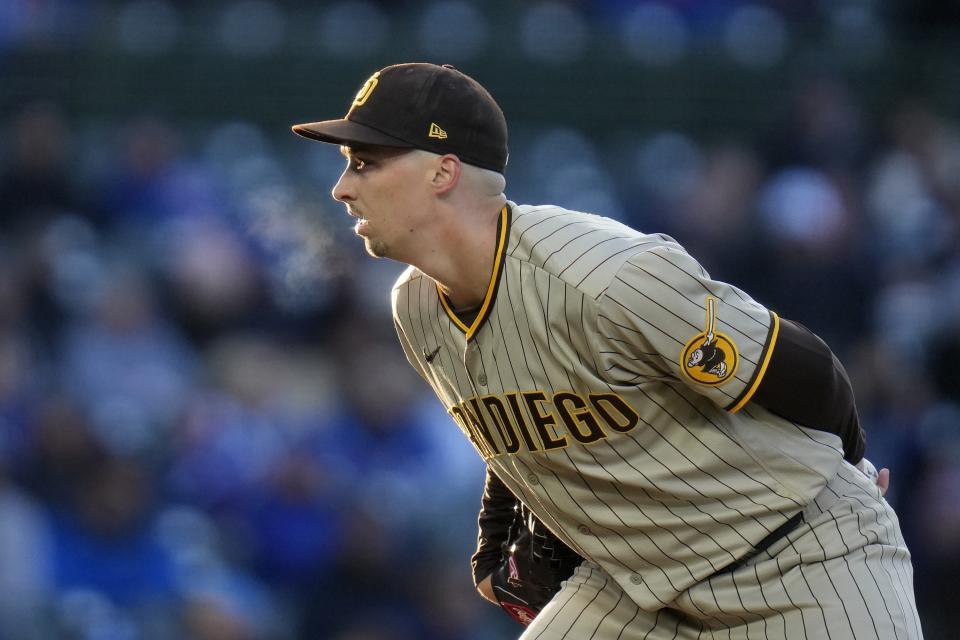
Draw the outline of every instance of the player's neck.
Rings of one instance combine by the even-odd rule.
[[[482,213],[458,215],[452,218],[452,223],[445,228],[442,239],[435,248],[427,251],[418,268],[437,282],[449,301],[456,310],[468,309],[483,303],[494,267],[497,244],[497,231],[502,203],[498,208],[488,207]]]

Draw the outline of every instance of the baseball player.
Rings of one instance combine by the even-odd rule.
[[[345,204],[369,253],[410,264],[392,289],[396,331],[408,359],[488,465],[487,494],[505,489],[582,561],[523,632],[523,639],[800,638],[922,638],[913,592],[911,562],[896,516],[875,484],[852,466],[863,456],[864,443],[847,374],[827,346],[806,328],[768,309],[734,286],[712,278],[675,240],[662,234],[646,234],[609,219],[556,206],[522,206],[506,199],[507,128],[500,107],[480,84],[452,67],[418,63],[387,66],[366,79],[344,118],[293,126],[298,135],[340,145],[348,163],[332,194]]]

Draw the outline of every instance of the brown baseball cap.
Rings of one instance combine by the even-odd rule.
[[[468,164],[503,173],[508,159],[506,122],[501,109],[486,89],[475,80],[451,66],[426,63],[405,63],[385,67],[368,78],[357,94],[344,118],[293,125],[292,130],[299,135],[323,142],[343,145],[364,144],[403,148],[416,148],[439,154],[453,153]]]

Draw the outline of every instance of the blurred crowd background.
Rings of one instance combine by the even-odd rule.
[[[955,638],[960,619],[960,166],[960,4],[952,1],[811,0],[373,1],[2,0],[0,18],[0,639],[154,640],[165,639],[483,640],[516,637],[520,628],[474,594],[469,569],[484,469],[481,462],[406,362],[392,332],[387,292],[401,265],[367,259],[341,207],[328,196],[343,163],[335,148],[297,139],[289,124],[338,116],[371,71],[397,61],[451,62],[491,88],[512,124],[507,196],[516,202],[557,204],[618,218],[642,230],[671,233],[716,277],[737,284],[768,306],[813,328],[839,353],[853,379],[872,461],[893,471],[890,495],[915,559],[917,597],[928,638]]]

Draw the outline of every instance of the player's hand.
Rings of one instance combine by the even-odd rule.
[[[883,468],[878,471],[878,476],[876,480],[876,485],[880,490],[881,496],[885,496],[889,488],[890,480],[890,470],[887,468]]]
[[[885,496],[889,488],[890,478],[890,472],[888,468],[883,468],[878,471],[872,463],[867,458],[863,458],[854,466],[862,473],[875,483],[880,490],[881,496]]]
[[[523,626],[529,625],[540,611],[560,589],[562,582],[568,578],[583,559],[567,547],[532,516],[503,546],[501,562],[490,575],[481,580],[477,587],[484,598],[500,606],[510,617]]]
[[[525,526],[519,532],[515,540],[504,546],[504,552],[501,564],[477,586],[483,596],[498,605],[517,622],[523,626],[528,626],[543,607],[559,589],[561,581],[570,575],[556,575],[556,571],[551,569],[549,562],[539,562],[534,558],[531,547],[532,532]],[[482,589],[485,583],[489,590],[489,597]]]
[[[478,591],[483,598],[496,605],[499,605],[494,594],[492,586],[492,573],[482,580],[477,586]]]

